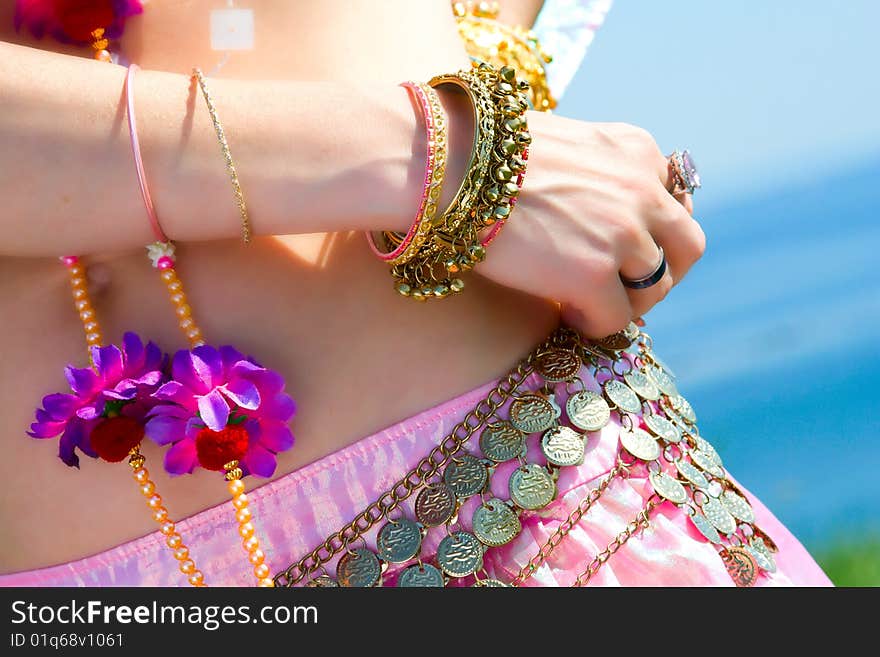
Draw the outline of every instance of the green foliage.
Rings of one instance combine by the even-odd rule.
[[[880,533],[860,537],[855,541],[852,535],[845,538],[838,539],[824,547],[815,551],[816,560],[836,586],[880,586]]]

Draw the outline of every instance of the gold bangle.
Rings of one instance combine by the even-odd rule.
[[[242,239],[245,244],[249,244],[251,240],[251,227],[248,213],[241,187],[224,131],[217,115],[215,107],[206,85],[205,79],[200,68],[194,67],[192,75],[197,81],[204,97],[222,152],[232,185],[241,220],[242,234]]]
[[[427,144],[430,167],[430,180],[426,187],[426,192],[420,214],[417,218],[417,227],[411,242],[400,255],[387,262],[393,266],[407,262],[415,256],[428,239],[438,216],[438,204],[445,179],[447,161],[448,123],[446,114],[435,89],[422,83],[416,85],[426,101],[426,105],[423,109],[426,114],[425,119],[433,128],[429,131],[433,135],[431,143]],[[394,246],[399,245],[404,237],[402,234]]]
[[[465,174],[453,200],[442,217],[431,227],[423,244],[409,259],[391,267],[391,273],[397,290],[401,295],[420,301],[432,298],[442,298],[461,291],[465,283],[456,275],[471,269],[485,258],[486,247],[508,217],[515,202],[526,166],[527,148],[530,141],[525,114],[530,103],[524,94],[528,89],[527,82],[517,80],[515,70],[507,66],[497,70],[486,62],[474,64],[471,70],[433,77],[429,84],[434,87],[446,84],[456,85],[466,92],[473,106],[475,127],[471,157]],[[401,234],[384,232],[386,243],[400,246],[404,238]],[[480,237],[481,230],[493,226],[484,239]]]
[[[449,206],[435,223],[435,227],[443,226],[445,230],[452,231],[467,217],[469,210],[477,204],[479,192],[488,174],[495,133],[494,117],[495,110],[489,90],[482,84],[475,72],[471,70],[458,73],[434,76],[428,83],[434,88],[447,84],[452,84],[464,90],[470,99],[474,115],[474,133],[470,157],[460,185]]]

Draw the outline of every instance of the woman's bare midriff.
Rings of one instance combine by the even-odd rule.
[[[421,305],[397,296],[386,266],[371,255],[361,232],[261,238],[247,248],[235,241],[179,245],[179,272],[188,290],[194,314],[210,344],[232,344],[283,374],[299,408],[293,423],[296,447],[278,458],[277,478],[385,427],[502,375],[555,327],[558,316],[556,304],[500,287],[472,273],[462,296]],[[4,539],[0,544],[0,573],[58,564],[92,554],[156,530],[126,465],[82,459],[78,472],[57,460],[57,439],[33,440],[24,433],[43,394],[66,389],[62,369],[66,363],[87,364],[82,328],[73,308],[65,270],[55,259],[0,259],[0,313],[5,327],[0,370],[4,490],[0,505]],[[397,81],[423,78],[467,64],[446,0],[405,2],[267,0],[257,5],[255,51],[233,54],[218,74],[226,77]],[[169,351],[185,347],[163,286],[142,252],[90,257],[93,301],[106,337],[116,342],[125,330],[133,330]],[[130,21],[122,46],[142,67],[186,73],[197,63],[208,72],[222,55],[209,49],[209,1],[169,2],[153,0],[142,17]],[[173,478],[163,473],[159,448],[145,443],[147,463],[173,517],[183,518],[223,501],[227,494],[218,474],[206,472]],[[47,38],[39,43],[13,33],[10,7],[0,8],[0,39],[70,53]],[[114,208],[95,206],[95,212],[112,213]]]

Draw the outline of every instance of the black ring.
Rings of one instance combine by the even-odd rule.
[[[661,256],[661,260],[655,271],[646,277],[634,280],[627,279],[621,276],[622,281],[624,286],[631,289],[644,289],[652,286],[659,282],[664,275],[667,269],[667,261],[662,247],[658,247]]]

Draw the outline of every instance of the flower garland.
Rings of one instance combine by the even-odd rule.
[[[103,29],[103,36],[109,39],[118,39],[124,30],[125,19],[142,13],[143,7],[141,0],[17,0],[14,21],[15,28],[19,31],[23,25],[37,38],[41,38],[46,34],[63,43],[85,46],[92,42],[93,32],[97,29]]]
[[[95,369],[68,365],[64,370],[71,391],[45,395],[27,434],[36,439],[59,438],[59,457],[67,466],[80,467],[77,452],[109,462],[121,462],[146,436],[161,446],[171,445],[165,456],[165,469],[172,475],[192,473],[197,466],[221,472],[229,461],[238,460],[244,473],[269,478],[275,471],[277,454],[293,447],[294,438],[288,424],[297,410],[293,398],[284,391],[284,378],[229,346],[214,347],[206,345],[176,352],[171,358],[152,342],[145,343],[135,332],[126,332],[120,345],[92,346],[90,350]]]
[[[92,458],[118,463],[127,457],[133,476],[182,572],[193,586],[205,586],[204,575],[198,570],[146,468],[140,445],[146,436],[161,446],[170,446],[165,455],[164,468],[172,475],[191,473],[198,467],[224,472],[242,543],[259,586],[274,586],[257,537],[242,477],[251,474],[267,478],[275,472],[277,454],[292,447],[295,439],[288,425],[297,408],[285,389],[284,377],[230,346],[207,346],[193,318],[182,283],[175,272],[174,244],[163,241],[147,246],[148,257],[164,282],[189,347],[170,356],[132,331],[124,334],[121,346],[105,344],[88,292],[85,264],[76,256],[62,256],[61,261],[68,268],[75,307],[83,324],[92,367],[80,368],[69,364],[64,370],[71,391],[45,395],[27,434],[36,439],[59,438],[59,457],[68,466],[79,468],[79,452]],[[122,35],[125,19],[142,12],[142,3],[136,0],[17,0],[14,26],[25,26],[39,39],[46,33],[62,42],[91,46],[98,61],[112,62],[108,43]]]

